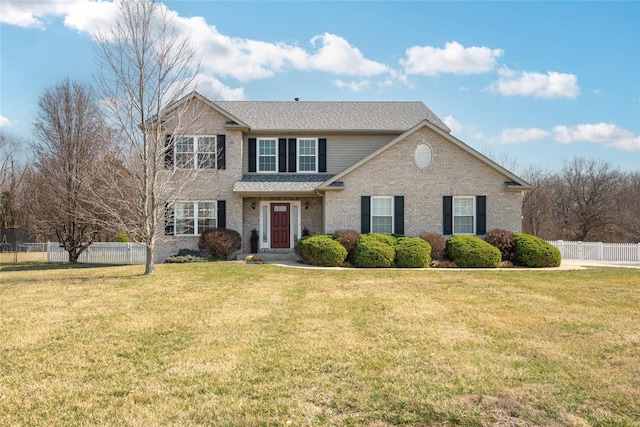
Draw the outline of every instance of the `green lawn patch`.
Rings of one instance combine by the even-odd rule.
[[[377,426],[404,425],[636,425],[640,417],[640,292],[636,270],[607,268],[572,271],[331,270],[297,269],[232,262],[157,265],[158,275],[145,278],[141,266],[43,269],[34,264],[23,271],[0,270],[0,424],[39,426],[64,425],[230,425],[290,425],[297,426],[354,425]]]

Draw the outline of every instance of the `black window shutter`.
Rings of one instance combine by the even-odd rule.
[[[288,140],[289,148],[288,154],[289,156],[289,172],[296,172],[297,168],[297,141],[295,138],[291,138]]]
[[[256,172],[256,138],[249,138],[248,143],[249,157],[248,172]]]
[[[287,162],[286,164],[287,149],[286,144],[287,146],[287,141],[285,138],[282,138],[278,139],[278,171],[282,173],[287,171]]]
[[[482,235],[486,234],[486,196],[476,196],[476,235]]]
[[[453,235],[453,200],[452,196],[443,196],[443,235]]]
[[[404,196],[394,196],[394,234],[404,234]]]
[[[361,234],[370,233],[370,222],[371,224],[370,215],[370,209],[371,203],[370,196],[361,196]]]
[[[324,138],[320,138],[318,141],[318,149],[319,153],[318,160],[318,172],[323,173],[327,172],[327,140]]]
[[[168,134],[165,137],[165,169],[169,169],[173,168],[174,162],[174,153],[173,140],[172,135]]]
[[[226,169],[226,135],[217,135],[217,169],[223,170]]]
[[[165,227],[165,235],[174,235],[174,210],[172,204],[168,203],[165,203],[165,211],[164,215]]]
[[[217,203],[217,228],[226,228],[226,201],[224,200],[218,200]]]

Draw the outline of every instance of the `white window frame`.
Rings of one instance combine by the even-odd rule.
[[[476,229],[476,196],[453,196],[452,201],[452,233],[455,235],[475,235]],[[456,218],[463,217],[467,217],[470,215],[456,215],[456,200],[465,200],[470,198],[472,202],[472,213],[471,218],[472,224],[472,228],[471,232],[466,232],[462,233],[460,232],[456,232]]]
[[[199,236],[202,231],[199,226],[200,220],[209,219],[214,219],[214,228],[217,227],[217,216],[218,212],[217,201],[212,200],[210,201],[200,201],[196,202],[186,201],[176,201],[174,211],[174,232],[175,236]],[[178,233],[178,223],[181,220],[193,220],[193,233]],[[213,216],[200,218],[199,215],[199,204],[210,203],[213,205]],[[185,217],[178,217],[178,204],[190,205],[193,210],[193,216]]]
[[[279,156],[278,149],[279,147],[278,138],[257,138],[256,147],[256,171],[259,173],[278,173],[279,168],[278,161]],[[261,155],[260,152],[260,147],[261,143],[267,141],[275,141],[275,155]],[[274,170],[262,170],[260,166],[260,157],[271,157],[273,156],[275,159],[275,163],[274,161],[275,166]]]
[[[218,158],[217,145],[217,135],[184,135],[177,140],[174,146],[174,164],[176,169],[181,170],[216,170],[218,166],[217,163]],[[201,152],[199,149],[199,138],[213,138],[214,142],[214,151]],[[204,153],[212,155],[214,159],[212,167],[203,168],[199,167],[199,154],[206,154]],[[193,151],[178,151],[178,144],[185,139],[193,139]],[[179,166],[178,157],[179,153],[181,156],[186,154],[191,156],[190,165],[189,167],[183,167]]]
[[[298,173],[318,173],[319,154],[318,138],[297,138],[296,143],[296,169]],[[308,170],[302,171],[300,167],[301,162],[300,161],[301,157],[304,157],[301,153],[300,146],[301,141],[314,141],[314,152],[315,150],[314,159],[314,170]],[[303,155],[306,157],[312,157],[307,155]]]
[[[395,229],[394,218],[395,220],[394,211],[394,196],[371,196],[370,203],[370,227],[371,233],[388,234],[393,234]],[[382,199],[390,201],[390,205],[391,211],[390,215],[391,219],[391,231],[388,233],[374,230],[374,204],[374,200],[382,200]],[[387,217],[387,215],[381,216],[383,215],[375,215],[377,217]]]

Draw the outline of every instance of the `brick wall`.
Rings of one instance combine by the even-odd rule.
[[[327,191],[325,197],[325,232],[333,232],[339,229],[352,229],[360,232],[360,197],[364,195],[377,196],[405,196],[405,235],[415,236],[424,231],[442,233],[442,199],[443,195],[463,196],[487,195],[487,229],[501,228],[513,231],[521,231],[521,192],[506,190],[504,182],[512,180],[428,128],[423,127],[342,178],[344,191]],[[429,168],[421,169],[414,164],[414,149],[422,143],[429,145],[432,152],[432,160]]]
[[[166,176],[175,187],[177,195],[176,200],[189,201],[203,201],[226,200],[226,227],[235,230],[242,234],[242,198],[233,193],[233,184],[242,178],[241,168],[242,156],[242,132],[225,128],[224,124],[227,119],[222,115],[202,103],[197,102],[198,111],[193,113],[197,115],[198,120],[192,124],[192,129],[196,129],[195,135],[226,135],[226,170],[169,171]],[[156,262],[162,262],[169,256],[176,254],[179,249],[184,248],[197,249],[198,237],[188,236],[164,236],[164,221],[159,226],[156,253]]]

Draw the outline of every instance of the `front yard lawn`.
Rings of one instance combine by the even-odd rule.
[[[577,271],[319,270],[223,262],[158,266],[158,276],[141,277],[142,266],[46,269],[43,264],[0,266],[0,425],[116,425],[120,426],[159,425],[274,425],[311,426],[315,425],[416,426],[481,425],[518,426],[561,425],[637,426],[640,419],[640,283],[637,270],[604,268]]]

